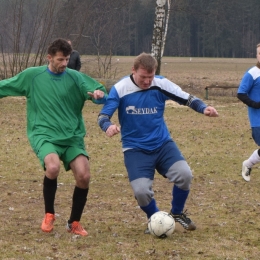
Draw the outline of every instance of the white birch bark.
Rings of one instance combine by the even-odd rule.
[[[165,28],[169,27],[165,25],[167,20],[167,24],[168,23],[169,15],[168,13],[167,18],[166,20],[166,1],[167,0],[157,0],[156,3],[157,4],[155,12],[156,16],[155,18],[153,34],[152,43],[152,48],[151,53],[156,59],[158,63],[158,68],[157,66],[156,74],[160,74],[161,60],[163,53],[166,37],[166,32]],[[170,1],[171,0],[168,0],[168,5]]]
[[[165,45],[167,34],[168,29],[169,17],[170,11],[167,11],[166,20],[165,24],[164,35],[162,44],[161,57],[162,59],[164,52]],[[166,9],[170,10],[171,8],[171,0],[167,0],[167,6],[168,8]]]

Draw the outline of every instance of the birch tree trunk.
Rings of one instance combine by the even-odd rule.
[[[167,10],[168,10],[166,13],[166,18],[164,30],[163,40],[162,45],[161,54],[161,58],[163,57],[165,45],[167,33],[169,20],[170,11],[169,11],[171,8],[171,0],[167,0],[167,8],[168,6]]]
[[[158,63],[158,66],[155,74],[160,75],[161,61],[163,55],[166,38],[168,25],[169,15],[169,11],[167,15],[166,14],[166,0],[157,0],[156,3],[157,4],[155,12],[156,16],[155,18],[153,34],[152,43],[152,48],[151,53],[156,59]],[[170,9],[170,0],[167,0],[168,9]]]

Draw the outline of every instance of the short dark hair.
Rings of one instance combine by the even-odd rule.
[[[49,45],[47,52],[48,54],[52,56],[56,55],[57,52],[62,52],[64,56],[67,56],[71,54],[72,50],[72,48],[70,44],[64,39],[60,38],[55,40]]]

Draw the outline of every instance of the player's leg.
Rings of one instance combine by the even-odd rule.
[[[53,223],[55,219],[55,213],[54,206],[55,196],[57,188],[57,178],[59,173],[60,167],[60,161],[58,153],[59,153],[59,148],[55,146],[50,143],[45,143],[40,149],[38,155],[42,165],[45,170],[45,174],[43,182],[43,195],[45,207],[45,216],[42,222],[41,229],[45,232],[51,232],[53,229]]]
[[[156,168],[159,173],[170,180],[169,181],[175,184],[174,185],[172,191],[172,208],[170,212],[174,219],[182,225],[185,229],[190,230],[195,230],[196,228],[195,224],[188,218],[183,211],[189,194],[192,177],[192,173],[186,161],[177,146],[174,142],[166,142],[160,150],[157,157]]]
[[[154,158],[153,153],[147,153],[144,151],[136,149],[131,149],[124,152],[124,160],[126,168],[128,173],[128,177],[135,197],[140,207],[146,214],[148,219],[156,212],[159,211],[154,198],[154,193],[152,188],[154,177],[155,169]]]
[[[250,176],[252,167],[256,164],[260,162],[260,149],[256,149],[247,160],[243,161],[242,166],[242,176],[246,181],[250,181]],[[260,127],[252,127],[252,136],[255,142],[259,147],[260,145]]]
[[[87,236],[88,234],[86,230],[84,230],[80,223],[80,221],[87,199],[89,189],[90,175],[90,168],[88,159],[87,154],[84,150],[72,147],[66,151],[66,158],[63,160],[66,171],[67,170],[71,169],[74,175],[75,181],[76,182],[72,199],[72,205],[71,214],[67,224],[67,231],[78,235]],[[69,166],[65,163],[70,161]]]

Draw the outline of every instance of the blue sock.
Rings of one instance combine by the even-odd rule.
[[[172,193],[173,197],[172,202],[172,207],[171,212],[174,214],[178,214],[182,213],[189,193],[189,190],[183,190],[179,188],[175,185],[174,185]]]
[[[158,206],[157,208],[155,199],[152,199],[150,203],[146,206],[140,206],[140,208],[146,213],[148,220],[154,213],[159,211]]]

